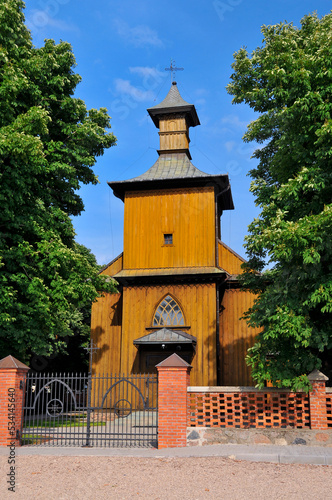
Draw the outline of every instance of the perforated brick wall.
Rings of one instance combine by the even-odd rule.
[[[310,428],[309,397],[304,393],[279,392],[272,389],[265,392],[256,391],[244,392],[188,392],[188,427],[219,427],[224,428],[228,427],[241,428]]]
[[[327,424],[328,428],[332,428],[332,389],[331,392],[327,393],[326,396],[326,401],[327,419]]]

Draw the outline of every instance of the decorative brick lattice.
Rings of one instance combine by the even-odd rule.
[[[235,393],[227,392],[217,393],[213,392],[209,393],[188,392],[188,426],[193,427],[218,427],[225,428],[229,427],[238,428],[285,428],[289,427],[298,428],[310,428],[309,400],[307,395],[303,393],[293,393],[275,392],[241,392]]]
[[[327,424],[328,428],[332,428],[332,393],[330,393],[326,395],[326,400],[327,418]]]

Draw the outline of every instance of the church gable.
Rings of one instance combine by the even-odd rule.
[[[242,274],[243,270],[242,271],[241,265],[246,262],[245,260],[230,248],[224,243],[219,240],[218,243],[218,260],[219,266],[226,271],[229,275],[235,275]]]
[[[123,269],[123,253],[122,253],[114,259],[103,268],[99,273],[103,275],[112,277]]]

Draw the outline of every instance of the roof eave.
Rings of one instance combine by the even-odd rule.
[[[150,285],[159,284],[182,283],[216,283],[223,284],[227,279],[229,275],[225,270],[219,273],[214,273],[206,274],[208,273],[186,274],[187,273],[179,274],[174,274],[146,275],[124,276],[115,275],[115,280],[122,286],[126,287],[134,285]]]
[[[187,118],[190,126],[194,127],[201,124],[200,122],[194,105],[185,105],[181,106],[177,106],[161,108],[148,108],[147,110],[152,120],[157,128],[159,128],[159,117],[166,114],[171,114],[186,113]]]
[[[196,187],[202,185],[204,186],[212,183],[216,185],[219,191],[219,194],[222,200],[222,210],[232,210],[234,207],[231,190],[227,173],[222,175],[216,176],[207,175],[206,177],[192,177],[164,179],[146,179],[139,181],[122,181],[108,182],[108,185],[112,188],[114,195],[124,201],[125,193],[128,191],[139,191],[180,187]]]

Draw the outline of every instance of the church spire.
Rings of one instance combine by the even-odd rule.
[[[108,182],[115,195],[124,201],[127,191],[141,191],[145,190],[200,187],[214,184],[217,195],[223,195],[218,198],[222,210],[233,209],[233,204],[228,175],[211,175],[201,171],[192,164],[189,149],[189,128],[200,125],[195,106],[185,101],[180,94],[175,82],[173,82],[167,95],[162,102],[148,109],[149,114],[157,128],[159,128],[160,143],[159,156],[156,162],[144,173],[136,177],[127,180]]]
[[[168,153],[179,153],[183,152],[187,154],[188,158],[191,159],[189,148],[190,139],[189,138],[189,127],[193,127],[200,124],[194,104],[187,103],[181,96],[177,87],[176,82],[173,82],[168,94],[162,102],[152,107],[147,110],[157,128],[159,128],[160,144],[159,154]]]

